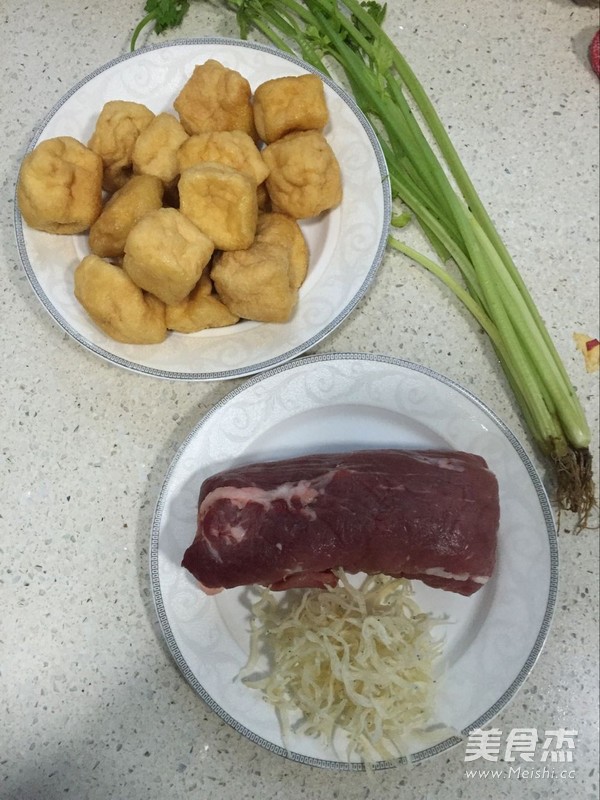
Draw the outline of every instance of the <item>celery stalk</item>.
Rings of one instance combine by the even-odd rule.
[[[373,1],[362,4],[356,0],[238,0],[230,0],[250,26],[264,7],[285,9],[287,21],[295,20],[296,30],[290,38],[301,51],[306,40],[325,57],[333,58],[342,67],[361,108],[372,120],[387,159],[393,193],[410,208],[440,257],[452,257],[462,274],[467,289],[460,287],[441,266],[390,238],[391,247],[400,251],[443,280],[480,323],[491,338],[534,441],[556,466],[557,497],[560,507],[580,513],[580,523],[584,526],[595,501],[589,450],[590,433],[585,416],[561,360],[527,288],[493,224],[429,98],[407,62],[381,27],[382,9]],[[409,103],[409,97],[422,118],[421,126]],[[440,155],[435,153],[430,138]]]

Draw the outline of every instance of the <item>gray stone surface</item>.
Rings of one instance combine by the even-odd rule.
[[[151,519],[162,478],[175,452],[197,420],[238,383],[172,383],[127,372],[92,356],[55,325],[34,295],[20,263],[13,231],[13,195],[19,164],[34,129],[66,91],[88,73],[126,50],[131,29],[143,12],[143,1],[122,0],[88,5],[70,0],[34,4],[7,0],[1,5],[0,172],[3,211],[0,217],[0,470],[3,492],[0,512],[1,674],[0,713],[0,799],[5,800],[181,800],[188,797],[227,800],[411,799],[594,798],[598,797],[598,530],[571,535],[568,515],[560,520],[560,585],[556,615],[547,644],[522,691],[494,722],[498,728],[576,729],[578,734],[571,777],[466,777],[464,745],[411,769],[401,767],[372,775],[327,772],[288,761],[259,748],[223,723],[189,688],[163,645],[150,593],[147,564]],[[473,2],[390,1],[388,29],[429,91],[467,167],[529,285],[588,412],[598,452],[598,375],[587,375],[571,335],[577,331],[598,336],[598,80],[587,64],[586,49],[598,23],[597,10],[562,0]],[[423,363],[471,389],[513,429],[544,474],[489,346],[447,291],[425,272],[389,251],[372,289],[348,320],[316,350],[385,353]],[[183,27],[166,36],[237,35],[234,15],[215,4],[193,4]],[[407,242],[420,243],[417,232],[406,231]]]

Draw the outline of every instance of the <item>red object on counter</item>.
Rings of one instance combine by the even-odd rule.
[[[593,38],[589,48],[589,58],[592,68],[596,74],[600,77],[600,30],[598,30]]]

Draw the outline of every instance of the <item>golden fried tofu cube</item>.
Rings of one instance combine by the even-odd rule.
[[[135,284],[154,295],[167,304],[178,304],[191,292],[211,257],[214,249],[212,241],[205,235],[186,217],[176,209],[163,208],[143,216],[131,230],[126,240],[123,267]]]
[[[133,149],[138,136],[150,123],[154,118],[154,113],[143,104],[127,101],[116,100],[105,103],[97,119],[94,131],[88,146],[101,156],[104,166],[104,188],[110,192],[122,187],[132,174],[132,163]]]
[[[57,137],[40,142],[23,160],[17,184],[17,200],[20,211],[26,223],[35,229],[57,234],[74,234],[86,231],[99,215],[102,209],[102,161],[97,154],[72,137]]]
[[[222,250],[234,250],[245,249],[251,245],[255,236],[258,212],[257,189],[256,183],[250,176],[223,164],[209,162],[190,167],[182,172],[178,185],[180,206],[180,211],[213,241],[216,248]]]
[[[122,343],[137,344],[154,344],[162,342],[167,334],[164,304],[155,297],[142,291],[121,268],[106,261],[95,255],[89,255],[84,258],[75,271],[74,280],[74,291],[77,299],[92,319],[108,336]]]
[[[333,151],[324,136],[319,131],[309,131],[289,134],[267,146],[263,152],[263,157],[270,171],[266,183],[273,210],[287,214],[297,220],[315,216],[338,205],[342,197],[342,187],[340,167]]]
[[[265,143],[270,143],[293,131],[322,130],[329,120],[322,79],[313,74],[298,76],[288,76],[269,80],[258,86],[254,93],[253,106],[255,126],[260,137]]]
[[[297,303],[298,294],[293,285],[290,263],[290,248],[284,244],[273,241],[257,238],[251,247],[245,250],[222,252],[216,258],[211,274],[218,295],[230,311],[242,318],[264,322],[285,322],[290,318]]]
[[[309,253],[307,244],[302,231],[295,219],[280,213],[260,213],[258,219],[256,241],[268,242],[282,245],[288,250],[289,258],[289,275],[291,288],[295,290],[299,289],[305,279],[309,264]]]
[[[157,177],[150,175],[138,175],[132,177],[124,186],[113,194],[106,203],[99,217],[90,228],[89,243],[92,253],[105,258],[117,258],[123,255],[127,236],[134,225],[147,213],[161,208],[164,188],[162,181]]]
[[[223,252],[218,255],[211,274],[219,296],[230,311],[242,318],[264,322],[285,322],[290,318],[297,301],[297,293],[292,289],[289,274],[289,256],[284,246],[263,242],[254,244],[246,250]]]
[[[253,139],[246,133],[242,131],[217,131],[198,134],[191,136],[181,146],[177,155],[180,173],[191,166],[208,162],[212,162],[224,164],[247,174],[260,184],[266,179],[269,171]]]
[[[231,312],[213,291],[213,284],[207,267],[203,273],[198,283],[189,296],[180,303],[175,305],[166,306],[166,323],[168,329],[182,333],[191,333],[210,328],[223,327],[235,324],[239,321],[239,317]]]
[[[150,123],[138,136],[133,147],[132,158],[133,172],[139,174],[153,175],[159,178],[166,184],[173,182],[179,173],[177,154],[179,148],[189,137],[176,117],[171,114],[165,112],[156,115]]]
[[[192,74],[173,103],[175,109],[185,130],[189,135],[210,131],[243,130],[252,137],[256,138],[251,101],[251,90],[249,82],[239,72],[227,68],[217,61],[210,58],[204,64],[195,66]]]

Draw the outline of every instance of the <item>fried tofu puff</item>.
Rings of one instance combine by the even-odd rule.
[[[123,267],[134,283],[169,305],[181,302],[191,291],[198,281],[214,250],[213,242],[177,209],[163,208],[147,214],[132,228],[126,240]]]
[[[123,343],[134,344],[158,344],[166,338],[165,305],[154,296],[144,293],[121,268],[106,261],[95,255],[90,255],[85,257],[76,269],[74,277],[75,296],[95,323],[111,338]]]
[[[266,183],[273,210],[287,214],[297,220],[316,216],[324,211],[335,207],[340,203],[342,196],[341,172],[335,154],[323,135],[317,131],[308,131],[289,134],[267,146],[263,151],[263,157],[270,171]]]
[[[267,145],[293,131],[322,130],[328,122],[328,113],[322,80],[314,74],[283,77],[270,80],[258,86],[254,93],[253,107],[255,126],[260,137]]]
[[[181,174],[178,185],[180,206],[180,211],[213,241],[216,248],[222,250],[238,250],[247,248],[252,244],[255,235],[258,213],[257,186],[255,180],[248,175],[223,164],[208,162],[185,169]]]
[[[157,177],[149,175],[138,175],[132,177],[125,185],[109,198],[100,215],[90,229],[89,236],[89,243],[92,253],[105,258],[117,258],[123,255],[128,234],[135,224],[147,213],[161,208],[164,188],[161,180]]]
[[[261,241],[283,244],[288,248],[290,264],[290,284],[293,290],[299,289],[306,277],[309,264],[309,253],[307,244],[301,229],[297,222],[286,215],[278,213],[260,213],[258,220],[256,238]]]
[[[177,155],[180,173],[191,166],[203,163],[212,162],[224,164],[247,174],[255,180],[258,186],[266,179],[269,171],[253,139],[246,133],[242,131],[216,131],[193,135],[184,142],[180,148]]]
[[[133,173],[150,175],[158,177],[166,184],[172,183],[179,174],[179,168],[177,154],[180,147],[189,137],[176,117],[171,114],[165,112],[157,115],[139,135],[134,144],[132,156]]]
[[[297,303],[299,286],[304,278],[308,261],[308,253],[301,230],[295,221],[278,214],[263,214],[259,219],[256,237],[251,247],[245,250],[220,253],[216,258],[211,275],[219,295],[230,311],[243,318],[264,322],[285,322],[290,318]]]
[[[135,143],[139,135],[152,121],[155,115],[145,105],[129,101],[116,100],[105,103],[97,119],[94,132],[89,142],[89,147],[101,156],[104,166],[104,187],[108,192],[113,192],[122,187],[132,174],[132,156]]]
[[[213,284],[207,268],[203,273],[198,283],[187,298],[180,303],[175,305],[166,306],[166,323],[169,330],[184,333],[191,333],[211,328],[230,326],[238,322],[240,318],[231,312],[213,291]]]
[[[20,211],[26,223],[34,229],[56,234],[76,234],[87,230],[98,217],[102,209],[102,161],[98,155],[74,138],[62,136],[42,141],[24,158],[19,175],[17,187],[17,200]]]
[[[249,82],[239,72],[227,68],[217,61],[210,58],[204,64],[195,66],[194,71],[173,103],[175,109],[186,132],[191,135],[211,131],[243,130],[255,140],[256,136],[251,100],[251,90]]]

